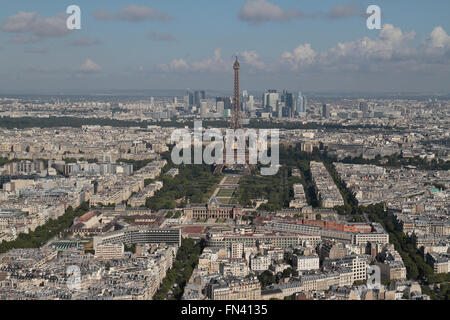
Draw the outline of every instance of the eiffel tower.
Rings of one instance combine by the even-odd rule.
[[[234,72],[234,88],[233,107],[232,112],[231,129],[237,130],[242,128],[242,123],[240,115],[240,93],[239,76],[240,64],[236,55],[236,59],[233,66]]]
[[[240,93],[239,76],[240,64],[236,55],[236,59],[233,65],[234,73],[234,91],[231,122],[230,128],[234,130],[242,129],[242,123],[240,105]],[[223,164],[216,166],[214,173],[221,173],[226,166],[229,169],[233,170],[237,167],[232,165],[230,166],[225,165],[226,155],[226,145],[224,145],[224,152],[223,150],[224,159]],[[246,138],[245,143],[245,165],[241,165],[244,173],[249,173],[248,158],[249,160],[248,151],[248,142]],[[233,144],[234,159],[237,160],[238,156],[238,152],[236,140]]]

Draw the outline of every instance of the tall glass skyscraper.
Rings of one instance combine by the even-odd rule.
[[[303,92],[299,92],[298,95],[296,109],[296,113],[299,115],[305,115],[306,113],[306,97],[301,93]]]
[[[330,116],[330,106],[326,104],[323,104],[322,109],[322,117],[325,118],[329,118]]]
[[[194,92],[194,105],[198,107],[200,106],[201,100],[202,100],[206,99],[206,95],[204,90],[199,90]]]
[[[293,113],[296,113],[296,99],[295,94],[285,91],[283,95],[286,111],[286,116],[290,118]]]

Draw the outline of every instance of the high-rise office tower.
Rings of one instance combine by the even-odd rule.
[[[248,104],[247,106],[249,97],[247,90],[243,90],[241,99],[242,109],[242,110],[247,111],[248,111]]]
[[[189,92],[189,104],[191,107],[194,106],[194,94],[191,92]]]
[[[248,99],[248,95],[249,97],[247,90],[243,90],[242,94],[242,98],[245,100]]]
[[[306,96],[301,93],[303,92],[299,92],[297,98],[297,102],[296,111],[297,115],[302,116],[306,116],[306,110],[307,100]]]
[[[200,112],[201,118],[206,118],[208,113],[207,106],[207,101],[205,100],[201,100],[200,105]]]
[[[206,98],[206,96],[205,91],[201,90],[194,92],[194,105],[198,107],[200,104],[201,100],[207,99]]]
[[[224,103],[223,101],[219,101],[217,102],[216,103],[217,112],[221,118],[222,117],[224,116]]]
[[[299,91],[297,99],[296,112],[299,115],[304,112],[303,108],[304,104],[304,97],[301,91],[300,93]]]
[[[269,89],[263,96],[263,103],[265,107],[270,107],[272,111],[272,112],[276,112],[277,101],[279,100],[279,95],[276,90],[272,89]]]
[[[224,107],[225,111],[227,109],[232,109],[232,105],[231,98],[229,97],[216,97],[216,103],[221,101],[224,103]]]
[[[254,96],[250,95],[248,101],[247,106],[249,112],[254,111]]]
[[[294,109],[295,99],[293,94],[289,92],[285,92],[284,95],[284,99],[285,105],[287,108]]]
[[[322,109],[322,117],[325,118],[329,118],[330,116],[330,108],[327,104],[323,104]]]
[[[201,96],[201,95],[200,91],[195,91],[194,94],[194,101],[193,105],[198,106],[196,107],[200,106]]]
[[[362,110],[363,116],[364,117],[368,117],[369,115],[369,108],[367,103],[365,102],[360,102],[359,108],[361,112]]]
[[[186,106],[190,109],[194,104],[194,96],[193,92],[188,89],[185,96],[185,100]]]
[[[183,98],[184,108],[185,111],[189,110],[189,95],[187,91]]]
[[[285,107],[284,109],[283,107],[283,113],[282,111],[283,117],[292,118],[294,111],[294,110],[289,107]]]
[[[283,117],[283,113],[282,104],[280,101],[277,101],[276,106],[276,114],[277,118],[281,118]]]

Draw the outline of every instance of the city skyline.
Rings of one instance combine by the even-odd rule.
[[[314,308],[325,299],[333,303],[333,317],[345,301],[364,302],[450,300],[450,36],[449,1],[440,0],[428,5],[423,1],[320,0],[148,1],[143,0],[58,2],[24,0],[4,3],[0,12],[0,232],[0,301],[98,301],[115,303],[119,300],[163,310],[171,318],[190,316],[220,318],[239,316],[265,318],[303,309],[308,300]]]
[[[285,88],[294,92],[407,92],[448,94],[450,49],[449,22],[445,15],[449,8],[448,1],[435,1],[431,7],[422,1],[377,1],[382,11],[382,30],[367,30],[365,10],[370,3],[366,1],[323,1],[317,4],[310,2],[252,0],[214,3],[199,1],[192,3],[153,1],[123,1],[119,3],[76,1],[81,9],[81,30],[67,31],[65,9],[70,3],[54,4],[23,1],[5,4],[0,15],[0,64],[0,94],[52,93],[94,93],[114,89],[131,90],[203,88],[207,90],[233,91],[229,79],[232,74],[231,68],[236,53],[241,61],[241,88],[252,90],[263,90],[267,88]]]
[[[0,97],[0,300],[175,300],[184,301],[257,300],[449,300],[447,279],[450,274],[450,174],[448,98],[309,99],[307,94],[269,89],[257,100],[246,90],[240,91],[240,61],[234,57],[234,96],[208,99],[205,90],[187,90],[183,97],[155,98],[89,96],[53,97]],[[181,314],[198,313],[182,307]]]

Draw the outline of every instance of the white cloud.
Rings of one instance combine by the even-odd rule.
[[[300,10],[292,9],[284,10],[278,6],[266,0],[247,0],[241,8],[238,14],[238,18],[243,21],[247,22],[254,25],[260,24],[271,21],[285,22],[297,18],[301,18],[305,16]]]
[[[426,54],[433,57],[437,57],[442,56],[450,52],[450,36],[446,32],[441,26],[436,26],[427,38],[424,43],[424,49]]]
[[[225,71],[227,67],[231,64],[225,62],[222,58],[221,53],[221,49],[219,48],[214,49],[213,57],[211,58],[200,61],[192,63],[192,69],[195,71],[207,71],[212,72]]]
[[[448,71],[450,64],[450,37],[447,33],[441,26],[436,26],[432,31],[424,40],[420,47],[420,51],[419,53],[421,61],[431,64],[444,65]]]
[[[102,69],[100,66],[90,59],[86,59],[84,63],[80,66],[79,71],[83,73],[96,73],[101,71]]]
[[[289,64],[294,70],[298,70],[300,67],[312,65],[315,61],[317,54],[311,47],[312,46],[308,43],[297,46],[292,52],[284,52],[281,57],[282,61]]]
[[[441,26],[437,26],[431,33],[429,38],[431,46],[435,48],[446,48],[450,46],[450,36],[448,36],[446,32]]]
[[[310,44],[300,44],[292,51],[282,53],[278,68],[288,66],[291,71],[305,70],[319,72],[391,72],[400,71],[423,72],[427,70],[448,70],[450,59],[450,38],[442,27],[436,27],[421,45],[414,47],[413,42],[417,34],[413,31],[406,32],[390,24],[385,24],[375,39],[364,37],[353,41],[341,42],[327,50],[319,52],[314,50]]]
[[[20,11],[20,12],[7,18],[1,25],[0,30],[13,33],[28,33],[35,37],[41,38],[46,37],[59,37],[64,36],[70,33],[66,25],[66,15],[63,13],[53,17],[45,18],[41,17],[37,12],[28,12]]]
[[[259,25],[268,22],[288,22],[295,19],[321,18],[326,19],[342,19],[356,17],[367,17],[363,6],[352,3],[332,6],[328,11],[322,11],[306,13],[300,10],[291,8],[289,9],[283,9],[277,5],[266,0],[247,0],[241,8],[238,14],[238,18],[243,21],[247,22],[252,25]]]
[[[352,4],[346,4],[342,5],[336,5],[332,7],[326,16],[331,19],[335,19],[348,18],[358,16],[365,16],[365,14],[362,7]]]
[[[173,70],[188,70],[189,68],[189,66],[187,62],[183,59],[175,59],[171,61],[170,65],[170,69]]]
[[[264,63],[264,62],[261,61],[260,58],[259,54],[255,51],[243,51],[240,55],[243,59],[244,62],[249,65],[261,70],[265,68],[266,67]]]
[[[397,28],[390,24],[385,24],[375,40],[365,37],[354,41],[346,42],[341,42],[327,52],[323,56],[334,61],[337,59],[347,58],[356,59],[388,60],[404,58],[412,55],[414,50],[408,46],[409,42],[413,40],[415,36],[415,32],[404,33],[401,29]]]
[[[94,17],[100,20],[120,20],[132,22],[138,22],[152,20],[158,20],[165,21],[170,19],[167,13],[160,13],[157,9],[145,6],[130,5],[130,6],[122,8],[116,13],[111,13],[104,9],[100,9],[94,12]]]
[[[218,72],[227,71],[227,67],[229,69],[232,64],[231,60],[226,61],[222,58],[221,49],[217,47],[214,52],[212,57],[201,61],[188,62],[184,59],[176,59],[172,60],[169,64],[163,64],[157,65],[157,69],[166,72],[190,71],[207,72]]]
[[[258,71],[270,74],[301,71],[326,73],[337,72],[384,72],[388,73],[400,71],[416,72],[430,70],[448,70],[450,59],[450,38],[442,27],[436,27],[420,46],[414,46],[415,32],[406,32],[390,24],[386,24],[375,38],[364,37],[352,41],[340,42],[329,49],[320,51],[314,49],[310,43],[301,43],[292,50],[282,52],[280,59],[262,62],[258,51],[246,50],[240,53],[241,67],[246,72]],[[223,58],[221,48],[216,48],[212,57],[194,62],[183,59],[174,59],[169,63],[157,66],[159,71],[169,72],[197,71],[202,72],[232,72],[233,58]]]

